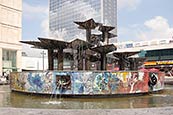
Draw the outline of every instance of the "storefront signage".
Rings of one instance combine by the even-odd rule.
[[[167,61],[155,61],[145,62],[144,64],[145,66],[150,65],[172,65],[173,64],[173,60],[169,60]]]

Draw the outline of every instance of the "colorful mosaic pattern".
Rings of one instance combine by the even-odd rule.
[[[141,71],[135,72],[63,72],[50,71],[46,72],[29,72],[15,73],[11,73],[11,89],[13,90],[27,92],[35,93],[48,94],[64,94],[79,95],[77,94],[88,95],[109,94],[124,94],[139,93],[143,93],[151,91],[155,91],[162,90],[164,87],[164,74],[163,74],[159,72],[145,72]]]

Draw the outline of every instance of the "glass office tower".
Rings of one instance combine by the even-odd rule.
[[[84,21],[88,19],[92,18],[97,22],[103,23],[105,25],[117,27],[117,0],[50,0],[49,6],[50,4],[49,11],[49,22],[50,36],[55,36],[61,39],[63,38],[63,39],[67,41],[70,40],[77,38],[85,39],[85,31],[83,30],[79,30],[75,24],[72,22],[77,21]],[[112,33],[116,34],[116,28]]]

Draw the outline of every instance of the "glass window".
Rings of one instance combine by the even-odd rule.
[[[76,35],[80,34],[81,32],[81,30],[77,29],[77,25],[74,24],[73,21],[82,21],[91,18],[91,17],[95,19],[96,22],[101,22],[101,0],[65,0],[57,0],[54,2],[56,0],[49,0],[51,1],[50,4],[50,9],[49,13],[51,14],[53,11],[55,14],[55,11],[57,15],[49,15],[50,17],[50,30],[53,30],[58,31],[62,29],[62,27],[68,32],[64,33],[68,35],[64,35],[66,36],[66,40],[72,39],[76,37]],[[55,6],[53,7],[55,8],[51,8],[51,7]],[[56,21],[53,21],[54,20]]]
[[[16,67],[16,51],[3,49],[3,54],[2,58],[3,62],[3,67],[9,68]]]

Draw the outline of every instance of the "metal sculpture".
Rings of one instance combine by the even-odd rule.
[[[81,29],[85,29],[86,31],[86,41],[88,42],[92,42],[90,40],[91,34],[91,30],[94,29],[100,25],[100,23],[96,23],[93,19],[89,19],[89,20],[83,22],[79,22],[75,21],[73,22],[75,23],[80,26],[77,28]]]
[[[108,53],[116,50],[116,47],[112,44],[109,45],[109,38],[115,37],[117,36],[111,33],[108,33],[116,27],[106,26],[101,25],[103,24],[97,23],[92,19],[90,19],[84,22],[73,22],[79,25],[78,29],[79,28],[82,29],[86,29],[86,39],[88,43],[92,44],[93,47],[90,48],[91,50],[96,52],[100,54],[101,56],[101,70],[106,70],[106,66],[107,62],[106,55]],[[91,34],[91,29],[95,29],[98,25],[99,27],[99,29],[97,29],[103,33],[101,35]]]

